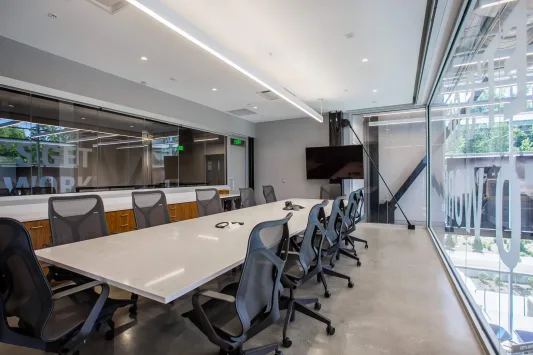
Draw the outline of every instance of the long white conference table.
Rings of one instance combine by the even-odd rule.
[[[70,244],[37,250],[36,254],[39,260],[74,272],[162,303],[169,303],[237,266],[243,263],[246,253],[250,233],[257,224],[265,221],[281,219],[291,212],[294,214],[289,223],[289,229],[291,236],[304,231],[307,225],[309,212],[312,206],[323,201],[316,199],[291,199],[292,203],[306,207],[298,211],[284,211],[285,201],[281,201],[184,221],[128,232]],[[232,224],[223,229],[214,227],[218,222],[244,222],[244,225]],[[331,213],[331,200],[326,209],[326,214]]]

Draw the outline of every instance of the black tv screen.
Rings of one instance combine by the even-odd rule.
[[[306,148],[306,161],[307,179],[364,179],[363,156],[363,150],[361,145],[351,145],[349,146],[321,147],[314,147]]]

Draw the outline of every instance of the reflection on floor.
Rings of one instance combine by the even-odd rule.
[[[335,335],[328,336],[324,325],[298,314],[288,333],[294,343],[291,348],[283,350],[286,355],[351,354],[379,355],[388,354],[400,355],[405,354],[463,354],[474,355],[483,353],[457,299],[427,232],[421,228],[411,232],[404,227],[385,225],[365,224],[360,226],[355,235],[368,239],[370,248],[366,250],[360,247],[358,252],[363,263],[362,268],[356,268],[354,260],[343,258],[336,264],[339,271],[350,274],[355,282],[353,290],[348,288],[345,281],[333,278],[328,279],[332,296],[328,299],[324,298],[322,286],[312,281],[298,290],[297,296],[317,296],[321,298],[322,313],[333,320],[336,331]],[[105,341],[103,334],[94,334],[80,354],[118,355],[217,354],[218,350],[188,321],[181,317],[181,313],[189,309],[191,302],[189,295],[171,305],[164,305],[145,299],[140,302],[137,322],[128,319],[127,310],[116,315],[117,335],[113,341]],[[248,342],[249,347],[281,340],[282,323],[282,318],[277,324]],[[40,352],[0,344],[0,355],[21,355],[42,354]],[[235,278],[230,272],[204,287],[215,289]]]

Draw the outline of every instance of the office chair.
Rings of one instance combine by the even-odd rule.
[[[79,349],[84,343],[93,329],[108,321],[112,316],[114,310],[108,310],[106,300],[109,294],[109,287],[105,282],[93,281],[82,284],[60,288],[53,291],[50,287],[33,250],[29,233],[20,222],[7,218],[0,218],[0,270],[2,282],[2,292],[0,296],[0,341],[7,344],[57,353],[63,355],[79,354]],[[18,326],[9,326],[8,317],[18,317]],[[95,287],[101,287],[101,293],[94,292]]]
[[[44,245],[47,246],[56,246],[107,236],[109,235],[105,214],[103,202],[99,195],[85,195],[81,196],[60,196],[50,197],[48,201],[49,211],[49,218],[52,240],[52,245]],[[49,272],[47,276],[48,281],[72,281],[77,284],[87,282],[87,278],[70,271],[53,266],[49,266]],[[137,305],[138,295],[132,294],[131,300],[117,299],[109,299],[108,303],[113,304],[117,308],[131,306],[129,310],[130,317],[134,318],[137,313]],[[112,320],[108,322],[110,329],[106,334],[106,339],[111,340],[114,336],[114,324]]]
[[[293,343],[287,335],[287,330],[289,322],[294,320],[295,312],[300,312],[327,325],[327,335],[333,335],[336,329],[331,326],[331,321],[318,313],[306,307],[307,304],[314,304],[315,310],[321,310],[321,305],[318,298],[314,298],[296,299],[294,293],[297,288],[316,276],[318,280],[322,280],[328,298],[330,296],[324,274],[335,276],[341,275],[327,268],[322,266],[322,259],[321,246],[327,233],[324,225],[326,219],[324,209],[327,205],[329,201],[325,200],[323,202],[312,207],[309,214],[307,226],[297,252],[290,251],[288,257],[284,270],[283,286],[289,288],[290,294],[288,298],[283,296],[281,301],[282,309],[287,309],[283,332],[283,346],[290,347]],[[354,286],[349,277],[342,275],[343,278],[348,279],[350,289]]]
[[[334,200],[338,197],[342,196],[342,192],[341,185],[339,184],[325,184],[320,187],[320,199],[330,200]]]
[[[282,291],[280,281],[283,269],[288,253],[288,241],[289,237],[288,222],[292,216],[291,212],[283,219],[272,221],[262,222],[255,226],[250,234],[246,256],[239,282],[230,284],[219,292],[209,291],[201,291],[195,294],[192,299],[193,309],[182,316],[188,318],[208,337],[209,341],[220,348],[220,354],[237,355],[262,355],[274,352],[278,355],[282,355],[278,348],[278,344],[272,344],[252,349],[243,350],[244,343],[248,340],[276,322],[280,318],[279,295]],[[278,255],[269,248],[278,244]],[[200,304],[200,297],[209,298],[207,302]]]
[[[9,196],[11,196],[11,192],[10,189],[6,188],[0,188],[0,197]]]
[[[276,202],[277,200],[273,186],[269,185],[265,185],[267,186],[263,186],[263,194],[265,198],[266,203]]]
[[[207,216],[224,212],[222,207],[218,190],[214,188],[208,189],[195,189],[199,217]]]
[[[255,196],[254,195],[254,190],[251,188],[241,188],[239,189],[240,193],[241,203],[241,208],[244,208],[256,206]]]
[[[365,244],[365,249],[368,249],[368,243],[366,240],[349,235],[356,230],[356,226],[363,218],[364,196],[363,189],[359,189],[352,192],[349,197],[348,205],[346,208],[346,212],[347,216],[343,239],[344,239],[346,245],[350,244],[353,248],[354,255],[357,255],[355,248],[355,242],[360,242]]]
[[[166,197],[164,192],[159,190],[150,190],[148,191],[138,191],[132,192],[132,202],[135,220],[137,229],[141,229],[171,223]]]

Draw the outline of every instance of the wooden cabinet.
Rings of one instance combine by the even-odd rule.
[[[36,250],[44,248],[44,244],[51,244],[52,242],[49,220],[40,220],[38,221],[23,222],[23,223],[29,232],[34,250]]]
[[[170,217],[173,222],[179,221],[196,218],[198,217],[198,210],[196,202],[190,202],[186,203],[176,204],[172,204],[168,205]]]
[[[109,233],[111,234],[127,232],[135,230],[135,221],[133,213],[133,210],[121,210],[119,211],[106,212],[106,219],[108,227]]]

